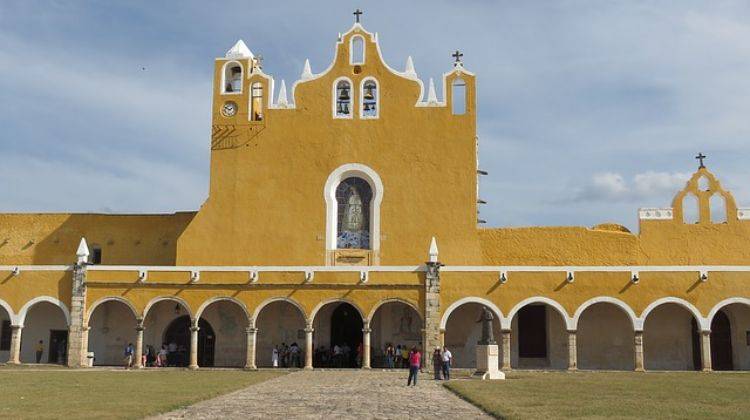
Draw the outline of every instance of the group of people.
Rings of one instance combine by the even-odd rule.
[[[409,367],[409,357],[410,349],[406,345],[400,344],[395,346],[394,348],[392,344],[388,343],[385,348],[383,353],[385,358],[385,365],[384,367],[392,369],[395,368],[405,368]]]
[[[316,348],[314,354],[314,366],[319,367],[346,368],[354,368],[362,366],[363,350],[362,344],[360,342],[355,351],[346,343],[340,344],[335,344],[330,348],[323,346]]]
[[[434,380],[450,380],[450,369],[453,362],[453,357],[451,352],[445,346],[441,349],[436,347],[433,353],[433,358]],[[423,356],[417,347],[413,347],[408,353],[408,358],[409,374],[407,382],[407,386],[411,385],[416,386],[418,373],[422,371],[423,360]]]
[[[148,345],[144,346],[141,356],[141,366],[146,367],[166,367],[187,366],[187,348],[183,345],[177,345],[174,341],[167,344],[162,344],[161,348],[157,351],[152,345]],[[135,348],[131,342],[126,347],[124,353],[124,364],[126,369],[134,367],[136,359]]]
[[[302,351],[296,342],[295,342],[288,346],[286,343],[282,342],[281,346],[275,345],[272,350],[271,361],[273,367],[281,367],[286,368],[291,367],[298,368],[302,368]]]

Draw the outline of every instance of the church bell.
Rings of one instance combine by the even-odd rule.
[[[350,99],[348,87],[343,87],[340,92],[339,99],[340,100],[348,100]]]
[[[373,100],[374,98],[374,94],[373,89],[374,91],[374,86],[370,84],[369,84],[365,86],[365,90],[364,99],[369,100]]]

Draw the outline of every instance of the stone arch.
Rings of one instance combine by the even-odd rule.
[[[18,325],[23,326],[28,312],[31,307],[38,303],[43,302],[47,302],[52,304],[60,308],[64,315],[67,327],[71,323],[69,310],[66,305],[61,301],[55,298],[48,296],[39,296],[28,301],[21,309],[17,317]]]
[[[401,303],[411,307],[419,316],[421,320],[423,317],[417,305],[407,300],[399,298],[388,298],[378,302],[370,311],[367,318],[363,318],[368,322],[372,320],[373,317],[377,311],[379,309],[383,306],[392,303]]]
[[[505,323],[505,318],[504,318],[501,310],[492,302],[486,299],[475,297],[465,297],[453,302],[444,312],[440,322],[440,328],[445,330],[450,314],[461,306],[468,303],[477,303],[485,306],[492,310],[494,314],[500,322],[501,325],[504,329]]]
[[[264,301],[256,307],[253,313],[252,324],[257,329],[256,354],[256,366],[261,367],[273,367],[273,359],[274,349],[277,349],[277,367],[303,367],[307,348],[306,342],[307,334],[300,338],[299,332],[310,326],[304,308],[296,301],[287,297],[274,297]],[[296,342],[298,347],[297,353],[292,354],[291,347]],[[284,353],[282,344],[289,346],[290,352]]]
[[[206,331],[199,331],[199,341],[203,339],[203,345],[199,345],[197,355],[200,366],[229,367],[245,367],[247,352],[247,328],[252,325],[250,320],[248,311],[245,304],[236,298],[227,296],[219,296],[210,298],[203,302],[196,312],[194,323]]]
[[[733,297],[722,300],[718,303],[710,310],[706,319],[707,324],[710,328],[711,323],[716,315],[720,310],[726,306],[733,304],[742,304],[750,307],[750,299],[741,297]]]
[[[512,320],[521,308],[530,304],[541,303],[545,304],[555,309],[562,317],[565,325],[568,330],[573,330],[574,326],[572,318],[567,313],[564,307],[555,300],[541,296],[536,296],[525,299],[514,306],[508,314],[508,315],[504,320],[503,329],[510,329]]]
[[[267,306],[275,302],[286,302],[292,305],[297,308],[305,321],[306,324],[310,324],[311,318],[308,318],[305,309],[298,302],[293,299],[286,297],[275,297],[266,300],[259,304],[255,309],[252,316],[251,320],[253,324],[252,326],[256,326],[255,324],[262,310]]]
[[[320,302],[313,310],[309,318],[310,324],[314,330],[313,335],[313,366],[320,367],[350,368],[360,366],[361,360],[359,360],[357,350],[364,340],[364,329],[368,327],[367,320],[363,311],[357,304],[347,298],[334,298]],[[337,345],[342,352],[337,355],[332,355]],[[350,312],[347,308],[351,308],[355,313]]]
[[[221,296],[217,297],[213,297],[203,302],[196,312],[195,319],[200,318],[204,311],[211,305],[215,303],[224,301],[233,303],[237,305],[241,309],[249,323],[250,320],[250,314],[245,303],[236,298],[228,296]]]
[[[636,315],[632,308],[620,299],[606,296],[601,296],[599,297],[591,298],[580,305],[576,311],[572,319],[572,326],[571,330],[577,330],[579,320],[584,311],[591,306],[600,303],[606,303],[614,305],[623,311],[628,316],[634,330],[642,330],[642,322]]]
[[[349,304],[355,308],[358,312],[363,322],[368,321],[368,318],[366,318],[364,313],[361,308],[357,304],[350,300],[345,298],[332,298],[320,302],[311,312],[308,318],[310,323],[314,322],[317,315],[320,310],[325,306],[334,303],[345,303]]]
[[[197,319],[194,317],[191,309],[189,304],[183,299],[179,297],[175,296],[160,296],[152,299],[147,303],[143,310],[142,317],[144,320],[148,314],[150,309],[155,305],[160,302],[169,300],[174,301],[180,304],[187,312],[193,322]]]
[[[388,298],[377,303],[369,313],[366,325],[370,327],[370,341],[371,345],[370,360],[370,366],[378,368],[395,368],[395,360],[388,361],[386,350],[389,345],[395,350],[398,345],[419,345],[423,340],[422,332],[424,327],[423,317],[416,305],[406,300],[398,298]]]
[[[8,315],[11,325],[17,325],[18,320],[16,315],[11,306],[5,301],[1,299],[0,300],[0,308],[4,309]]]
[[[640,327],[643,327],[648,316],[653,310],[662,305],[672,303],[679,305],[686,309],[691,313],[698,323],[698,326],[703,330],[710,330],[710,325],[695,306],[689,302],[683,299],[675,297],[665,297],[656,300],[647,306],[642,313],[640,318],[642,323]]]
[[[97,307],[103,304],[108,302],[115,301],[124,304],[132,313],[137,320],[139,316],[139,313],[136,309],[134,305],[128,300],[124,298],[117,296],[108,296],[99,299],[92,304],[88,309],[86,313],[86,317],[84,321],[84,326],[88,326],[92,315]]]

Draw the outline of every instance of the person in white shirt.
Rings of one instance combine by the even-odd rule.
[[[446,348],[448,347],[443,347],[442,358],[442,362],[443,380],[450,380],[450,368],[453,360],[452,353]]]
[[[279,363],[279,351],[276,345],[273,349],[272,352],[272,366],[275,368],[277,368]]]

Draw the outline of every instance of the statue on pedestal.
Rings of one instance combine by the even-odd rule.
[[[482,322],[482,335],[481,340],[476,344],[483,345],[493,345],[497,342],[494,340],[492,324],[494,317],[491,311],[487,307],[483,306],[482,308],[482,312],[478,321],[477,322]]]

